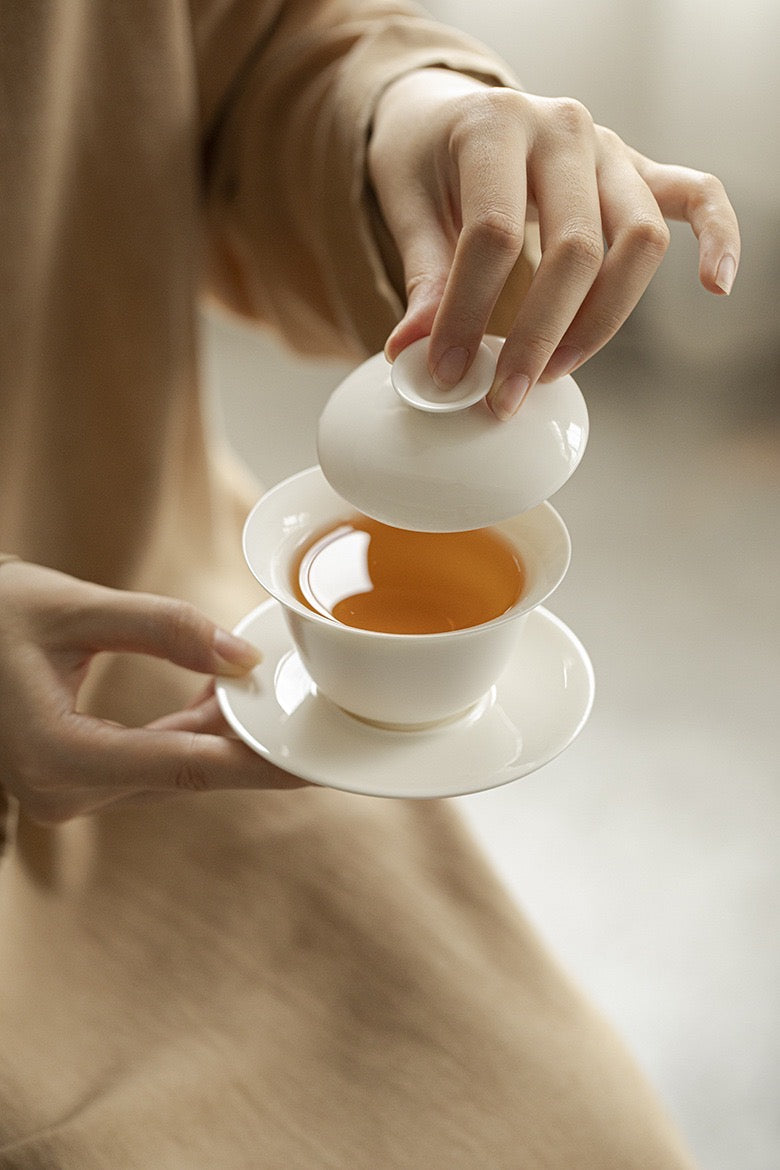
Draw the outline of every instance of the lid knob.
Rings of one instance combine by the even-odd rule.
[[[391,382],[397,394],[410,405],[420,410],[435,413],[446,413],[461,410],[475,404],[485,397],[492,384],[495,373],[497,355],[486,343],[481,343],[473,362],[463,379],[451,389],[443,390],[438,387],[429,373],[427,362],[429,338],[423,338],[407,347],[392,364],[390,372]]]

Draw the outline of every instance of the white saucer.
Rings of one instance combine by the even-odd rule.
[[[262,650],[264,661],[245,678],[218,680],[216,691],[225,718],[241,739],[261,755],[310,782],[352,792],[384,797],[431,798],[463,795],[493,788],[525,776],[549,762],[570,744],[587,720],[594,697],[594,678],[589,658],[579,641],[559,619],[541,607],[529,613],[514,660],[494,688],[472,711],[446,726],[417,731],[380,730],[349,715],[318,693],[293,647],[279,604],[269,600],[244,618],[235,630]]]

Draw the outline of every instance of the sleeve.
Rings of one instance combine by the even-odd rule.
[[[0,858],[2,858],[7,843],[11,835],[11,809],[9,799],[2,782],[2,776],[0,776]],[[0,568],[5,563],[19,560],[18,556],[0,552]]]
[[[271,326],[290,346],[302,352],[360,358],[380,349],[403,308],[399,294],[384,266],[378,244],[382,228],[366,177],[365,152],[375,105],[384,88],[400,75],[419,67],[445,66],[496,84],[518,87],[509,69],[473,38],[433,22],[422,10],[389,0],[280,0],[271,11],[262,4],[203,0],[196,8],[195,26],[204,137],[204,186],[208,291],[236,312]]]

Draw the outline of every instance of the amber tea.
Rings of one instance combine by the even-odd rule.
[[[291,582],[296,598],[308,608],[345,625],[373,631],[401,634],[430,634],[481,625],[505,613],[521,598],[527,574],[517,550],[497,529],[487,528],[455,533],[424,533],[395,528],[362,516],[354,516],[315,533],[298,551],[292,563]]]

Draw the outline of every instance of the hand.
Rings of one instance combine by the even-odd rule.
[[[536,380],[551,380],[580,366],[615,334],[639,301],[670,243],[666,218],[688,221],[699,240],[699,278],[712,293],[729,293],[738,266],[740,243],[737,218],[718,179],[683,167],[656,164],[629,147],[612,131],[594,124],[586,108],[571,99],[550,99],[486,85],[447,70],[429,69],[407,74],[387,89],[378,106],[369,151],[369,172],[382,213],[402,260],[408,302],[405,316],[387,341],[386,354],[391,361],[411,342],[430,334],[429,367],[442,389],[456,384],[471,363],[499,297],[524,245],[526,218],[538,217],[542,258],[507,334],[488,401],[497,417],[510,418]]]
[[[284,788],[300,786],[303,782],[273,766],[229,735],[211,688],[191,707],[142,728],[128,728],[77,712],[76,699],[91,659],[99,651],[127,651],[159,656],[195,672],[224,675],[243,674],[259,661],[256,649],[222,630],[188,604],[163,597],[107,589],[34,565],[11,561],[0,568],[0,778],[31,818],[44,823],[61,821],[126,800],[148,799],[150,793],[231,788]]]

